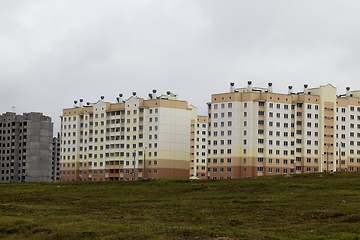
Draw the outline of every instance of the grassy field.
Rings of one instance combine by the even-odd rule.
[[[319,178],[319,174],[309,174],[297,175],[287,180],[283,175],[261,177],[249,179],[217,180],[153,180],[129,182],[77,182],[0,184],[0,239],[91,239],[95,238],[114,239],[316,239],[360,239],[360,172],[349,172],[332,175],[324,173],[323,178]]]

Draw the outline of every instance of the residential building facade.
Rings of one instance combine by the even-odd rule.
[[[59,132],[57,137],[53,137],[52,156],[52,180],[55,181],[59,181],[60,177],[59,173],[60,169],[60,135]]]
[[[208,178],[215,179],[238,178],[278,174],[303,173],[329,171],[353,171],[360,170],[360,150],[355,149],[360,145],[360,91],[351,91],[348,87],[345,94],[337,96],[335,87],[330,84],[316,88],[309,88],[305,84],[303,92],[293,93],[290,85],[287,94],[273,93],[271,82],[267,88],[254,88],[250,80],[247,87],[236,89],[232,82],[229,93],[213,94],[208,105],[208,135],[207,173]],[[340,150],[340,159],[337,157]]]
[[[8,112],[0,116],[0,182],[47,182],[52,181],[52,152],[53,130],[53,124],[50,117],[45,116],[41,113],[32,112],[21,115],[17,115],[14,113]]]
[[[337,95],[336,88],[329,84],[310,89],[306,83],[302,92],[293,92],[292,86],[288,87],[288,93],[274,93],[271,82],[265,88],[253,87],[251,80],[245,88],[236,88],[232,82],[228,93],[213,94],[209,103],[207,116],[197,116],[197,108],[184,101],[178,100],[178,96],[169,92],[164,95],[156,96],[156,91],[150,94],[148,99],[139,98],[135,93],[125,101],[120,94],[116,103],[105,102],[103,97],[97,102],[84,105],[82,100],[71,108],[63,110],[60,145],[60,181],[116,181],[149,178],[175,178],[226,179],[281,174],[341,171],[360,171],[360,127],[360,91],[351,91],[348,87],[345,94]]]
[[[195,170],[196,168],[195,176],[202,179],[206,179],[207,177],[207,162],[208,140],[208,120],[207,116],[197,116],[197,120],[196,139],[196,153]]]
[[[164,95],[156,96],[155,89],[146,100],[137,96],[135,92],[130,98],[124,100],[121,93],[117,99],[116,103],[105,102],[103,97],[95,103],[84,105],[82,100],[72,108],[64,109],[61,118],[61,147],[60,170],[60,181],[116,181],[149,178],[189,178],[190,174],[191,138],[192,127],[195,123],[191,121],[193,108],[189,107],[187,102],[179,100],[177,95],[169,92]]]

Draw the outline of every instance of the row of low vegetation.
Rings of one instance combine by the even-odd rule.
[[[282,175],[243,179],[219,180],[154,180],[119,182],[77,182],[0,184],[0,238],[13,239],[89,239],[94,238],[117,239],[319,239],[360,239],[360,233],[360,191],[360,172],[345,172],[332,175],[324,173],[323,178],[319,178],[319,174],[302,174],[286,178]]]

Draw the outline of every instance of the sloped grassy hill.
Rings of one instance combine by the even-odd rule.
[[[0,184],[0,238],[13,239],[90,239],[94,238],[115,239],[360,239],[360,172],[349,172],[347,173],[337,173],[333,176],[323,172],[323,178],[319,178],[319,174],[306,174],[293,176],[287,180],[283,175],[261,177],[249,179],[217,180],[153,180],[129,182],[77,182]]]

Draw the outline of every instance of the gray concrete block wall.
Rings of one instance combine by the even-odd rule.
[[[41,113],[35,113],[25,113],[22,115],[17,115],[13,113],[7,113],[0,116],[0,174],[0,182],[8,182],[29,181],[33,182],[46,181],[52,181],[54,173],[53,166],[53,124],[50,117],[45,116]]]
[[[60,179],[60,173],[59,175],[60,167],[60,133],[58,133],[58,136],[53,138],[52,157],[52,169],[53,181],[59,181]]]

